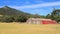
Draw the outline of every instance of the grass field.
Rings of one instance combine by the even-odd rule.
[[[46,25],[40,24],[24,24],[12,23],[7,24],[9,23],[0,23],[0,34],[60,34],[60,24],[50,24]]]

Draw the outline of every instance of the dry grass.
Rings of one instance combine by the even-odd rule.
[[[60,25],[58,24],[50,24],[46,25],[38,24],[24,24],[12,23],[7,24],[9,23],[0,23],[0,34],[60,34]]]

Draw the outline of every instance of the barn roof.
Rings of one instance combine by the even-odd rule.
[[[40,18],[30,18],[27,20],[50,20],[52,19],[48,19]]]

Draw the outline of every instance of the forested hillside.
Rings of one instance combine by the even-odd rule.
[[[14,15],[22,15],[23,14],[30,15],[30,14],[23,12],[19,10],[17,10],[13,8],[7,7],[9,6],[5,6],[1,8],[0,9],[0,15],[11,15],[9,16]]]
[[[5,7],[0,8],[0,15],[3,15],[1,16],[0,17],[0,22],[14,22],[12,21],[17,22],[27,22],[25,21],[29,18],[40,18],[40,15],[37,14],[33,15],[35,14],[30,14],[22,11],[20,10],[15,9],[7,6],[3,6]]]

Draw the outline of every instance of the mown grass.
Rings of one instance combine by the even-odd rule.
[[[40,24],[25,24],[13,23],[0,23],[0,34],[60,34],[60,24],[44,24],[46,25]]]

